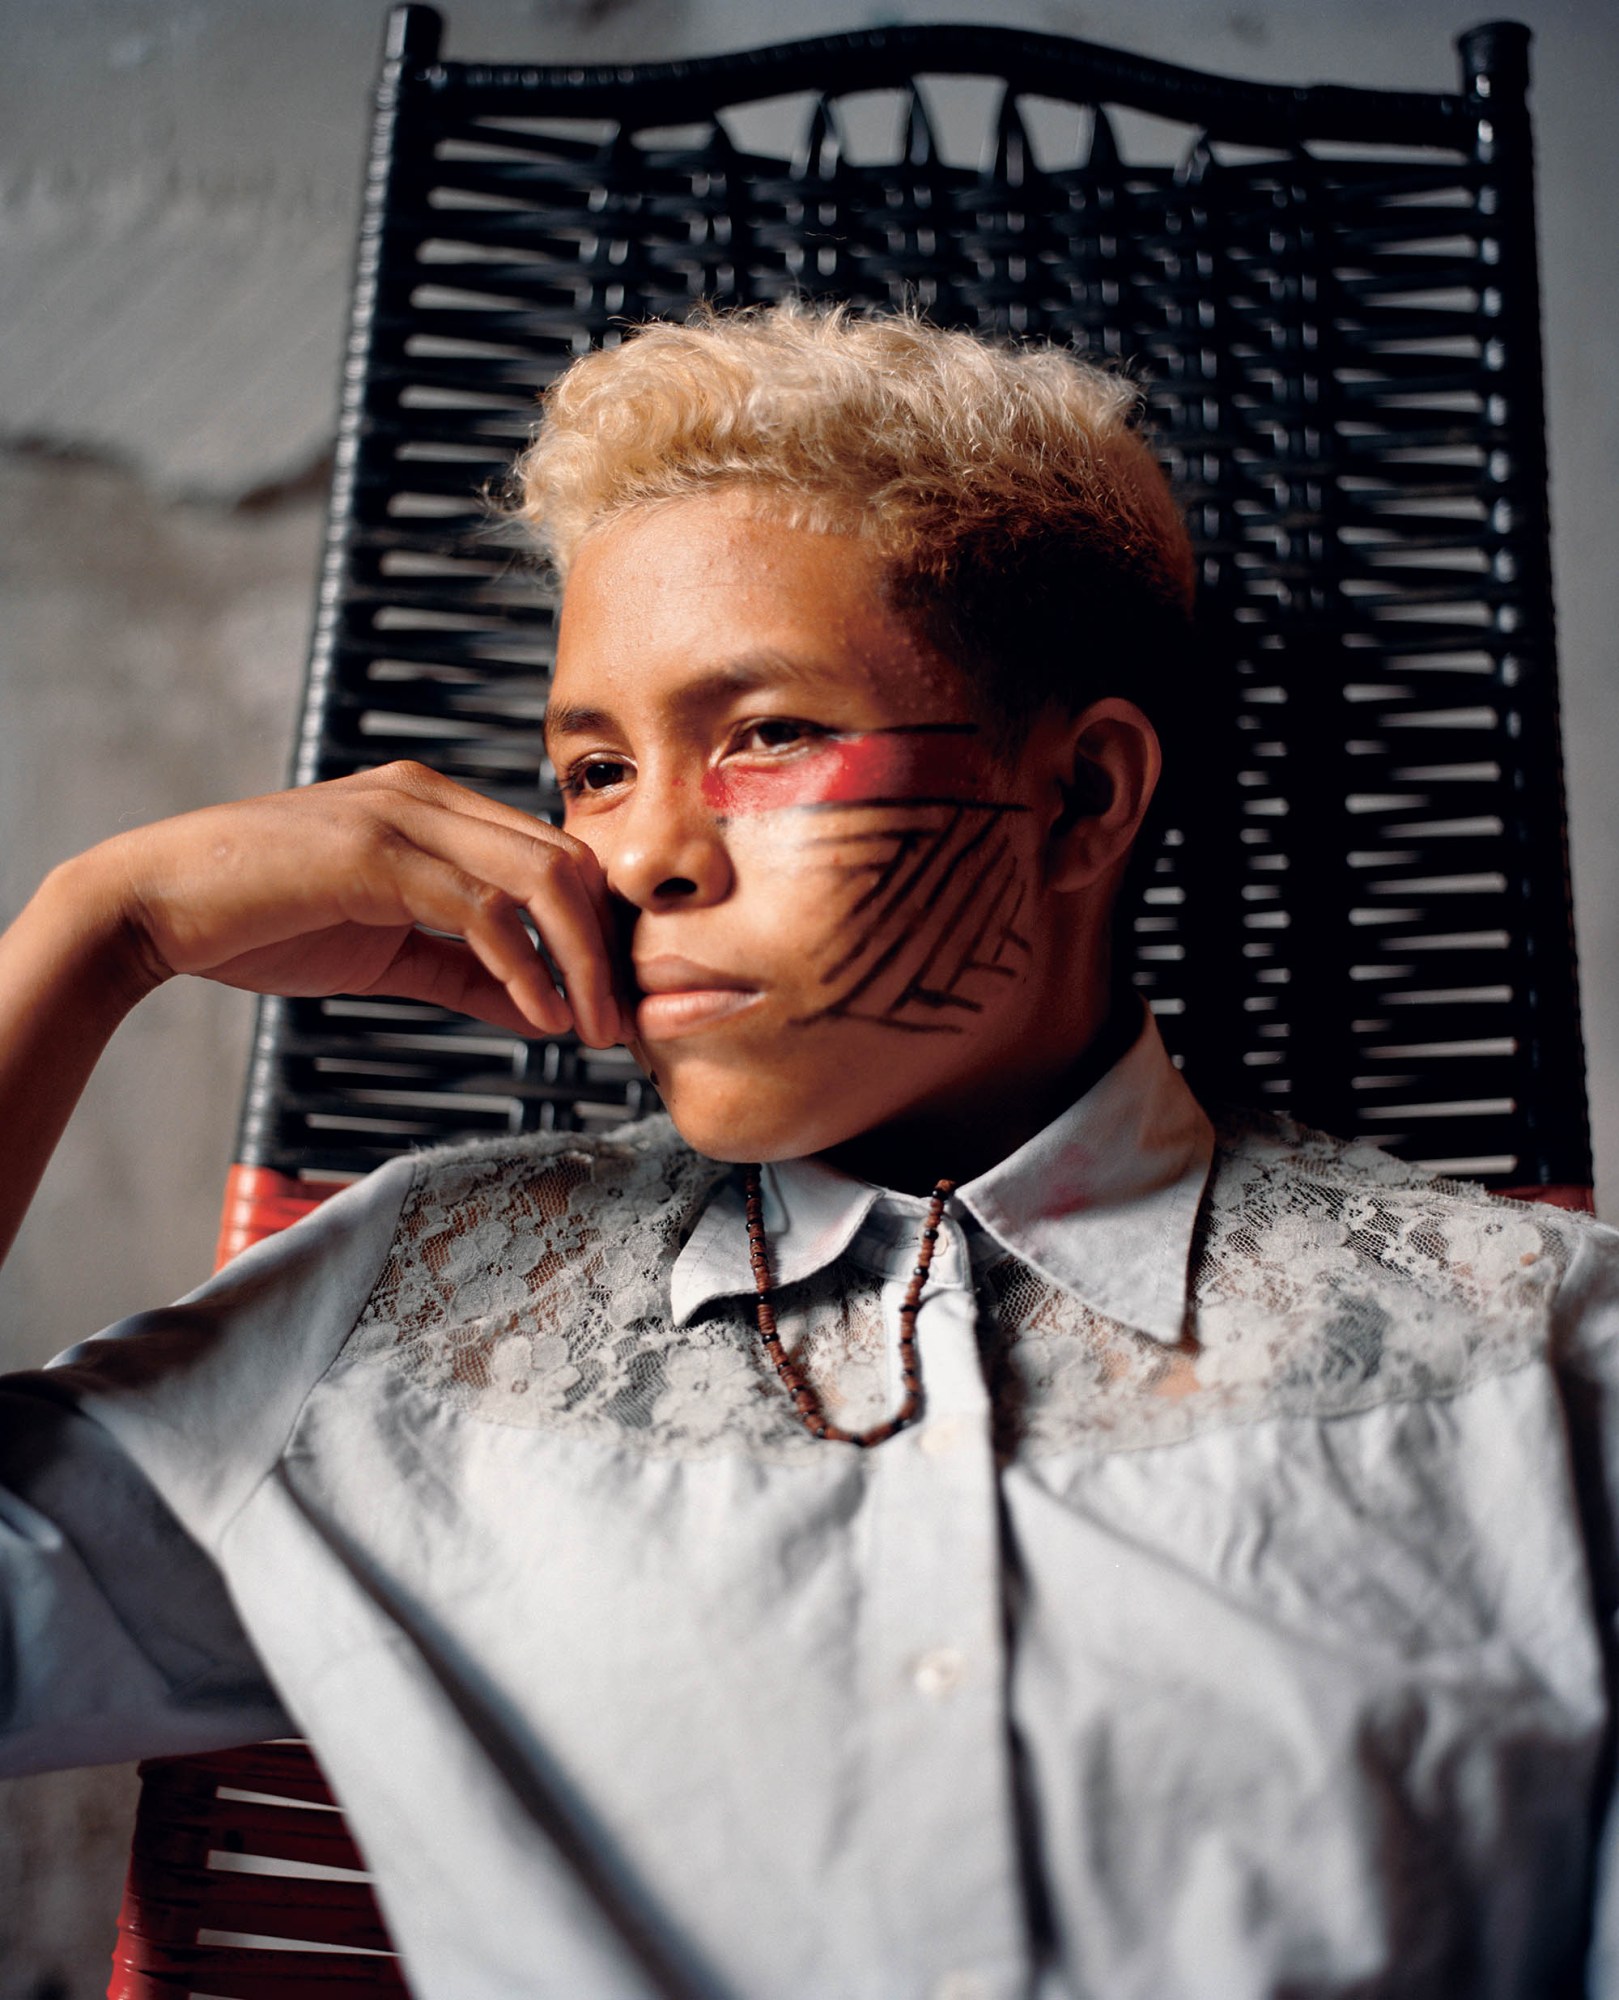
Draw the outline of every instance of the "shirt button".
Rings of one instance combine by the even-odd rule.
[[[943,1699],[951,1693],[963,1677],[966,1664],[963,1654],[955,1648],[941,1647],[925,1653],[916,1663],[913,1673],[913,1684],[920,1693],[934,1700]]]
[[[941,1417],[928,1424],[923,1430],[920,1441],[921,1449],[931,1455],[940,1456],[946,1455],[957,1449],[962,1440],[964,1427],[960,1419],[952,1417]]]
[[[977,1973],[966,1970],[954,1970],[940,1977],[933,1990],[933,2000],[989,2000],[990,1989],[987,1981]]]

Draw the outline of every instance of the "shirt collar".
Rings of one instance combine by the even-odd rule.
[[[953,1199],[1006,1250],[1098,1312],[1172,1345],[1184,1332],[1192,1235],[1213,1152],[1213,1127],[1167,1055],[1152,1015],[1145,1010],[1142,1030],[1127,1052],[1077,1101],[1007,1158],[958,1189]],[[808,1278],[845,1253],[879,1200],[909,1201],[807,1157],[767,1166],[761,1181],[774,1282],[783,1287]],[[739,1176],[732,1174],[717,1189],[671,1271],[671,1307],[680,1326],[713,1300],[754,1291]]]

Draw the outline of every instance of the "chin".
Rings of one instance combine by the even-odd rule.
[[[809,1117],[731,1116],[719,1108],[680,1102],[677,1094],[665,1090],[665,1105],[681,1137],[694,1151],[716,1161],[731,1163],[765,1163],[800,1157],[824,1150],[854,1133]]]
[[[781,1066],[754,1062],[727,1063],[706,1059],[669,1061],[662,1050],[653,1055],[665,1106],[680,1135],[693,1150],[712,1159],[729,1163],[770,1162],[814,1154],[847,1140],[879,1120],[882,1110],[852,1109],[860,1094],[845,1079],[836,1081],[822,1075],[785,1075]]]

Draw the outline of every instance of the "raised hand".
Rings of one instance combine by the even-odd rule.
[[[605,879],[592,851],[568,834],[406,762],[314,786],[190,813],[115,836],[55,869],[0,941],[0,1251],[7,1249],[66,1121],[108,1038],[139,998],[177,973],[189,973],[257,992],[294,996],[390,994],[432,1002],[521,1033],[575,1031],[591,1046],[606,1047],[632,1033],[630,1006],[617,998],[614,924]],[[543,952],[524,929],[523,912],[535,926]]]
[[[398,763],[330,782],[198,811],[118,835],[73,862],[84,894],[103,898],[116,910],[145,985],[185,972],[253,991],[291,996],[383,993],[430,1001],[520,1032],[556,1034],[572,1028],[591,1046],[606,1047],[631,1032],[615,996],[613,927],[604,877],[592,851],[569,835],[415,764]],[[551,963],[539,954],[521,920],[526,911]]]

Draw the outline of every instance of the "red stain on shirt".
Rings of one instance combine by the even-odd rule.
[[[706,773],[702,781],[702,797],[715,812],[730,816],[799,807],[942,799],[990,803],[993,799],[985,754],[973,736],[951,733],[878,731],[860,735],[826,738],[777,762],[751,765],[732,763]]]

